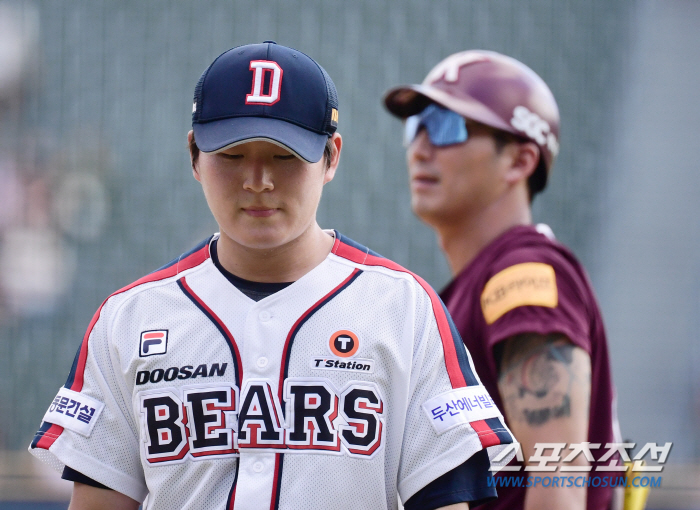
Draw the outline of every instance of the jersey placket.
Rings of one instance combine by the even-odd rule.
[[[331,264],[326,261],[306,275],[304,279],[271,296],[253,304],[247,313],[243,329],[242,352],[245,378],[241,390],[241,409],[239,413],[239,471],[235,500],[235,508],[267,510],[276,506],[281,490],[284,454],[264,451],[263,447],[279,452],[285,448],[285,403],[282,392],[285,376],[292,375],[283,373],[286,357],[294,352],[289,337],[298,330],[316,309],[330,299],[347,280],[357,273],[348,267]],[[267,423],[275,428],[280,424],[281,440],[277,445],[275,437],[269,438],[262,448],[247,448],[241,444],[243,414],[254,410],[245,402],[252,389],[257,392],[257,401],[267,406],[272,420]],[[251,442],[246,429],[243,442]],[[319,338],[319,349],[328,340]],[[259,398],[264,395],[265,403]]]
[[[245,381],[243,381],[240,406],[245,405],[244,393],[252,393],[255,388],[259,389],[253,397],[254,401],[248,408],[253,417],[262,410],[258,406],[267,406],[271,417],[283,427],[283,417],[274,399],[278,392],[277,380],[284,341],[284,327],[282,318],[277,315],[275,301],[266,299],[253,305],[247,315],[244,328],[243,351]],[[278,454],[258,449],[252,450],[240,445],[239,470],[234,508],[244,510],[269,509],[276,482],[276,468],[278,464]],[[252,427],[243,433],[254,435],[258,427]],[[258,438],[245,438],[249,442]],[[269,444],[270,449],[275,448],[275,444]],[[284,440],[282,428],[281,442]]]

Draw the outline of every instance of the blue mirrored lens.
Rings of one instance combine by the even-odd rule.
[[[429,138],[432,144],[436,146],[445,146],[465,142],[469,136],[466,128],[465,119],[457,113],[439,106],[435,104],[431,104],[418,114],[407,118],[405,123],[404,142],[406,146],[413,142],[421,128],[425,127]]]

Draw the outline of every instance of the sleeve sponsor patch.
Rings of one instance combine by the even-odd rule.
[[[424,411],[436,432],[439,435],[459,425],[501,416],[500,412],[483,385],[458,388],[444,393],[430,399],[422,405]]]
[[[554,269],[550,264],[531,262],[513,265],[501,271],[495,275],[487,282],[481,295],[481,307],[487,324],[491,324],[507,312],[517,307],[529,305],[555,308],[558,304],[558,294]]]
[[[66,388],[62,386],[57,395],[51,404],[44,416],[43,421],[58,425],[87,437],[89,437],[96,422],[104,407],[103,403],[93,398]]]

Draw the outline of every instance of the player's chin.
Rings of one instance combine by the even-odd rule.
[[[274,222],[254,222],[256,223],[237,230],[240,234],[236,236],[240,244],[250,249],[261,250],[269,250],[281,247],[289,242],[290,235],[288,231],[284,226],[271,224]]]
[[[425,221],[439,214],[440,209],[435,197],[429,197],[421,193],[412,193],[411,202],[412,209],[415,215]]]

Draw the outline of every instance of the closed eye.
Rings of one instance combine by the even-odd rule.
[[[289,155],[275,155],[274,157],[275,159],[286,160],[291,160],[295,158],[296,158],[296,156],[292,154],[287,154]]]
[[[242,154],[233,154],[223,153],[219,153],[218,156],[228,160],[232,160],[244,158]]]

